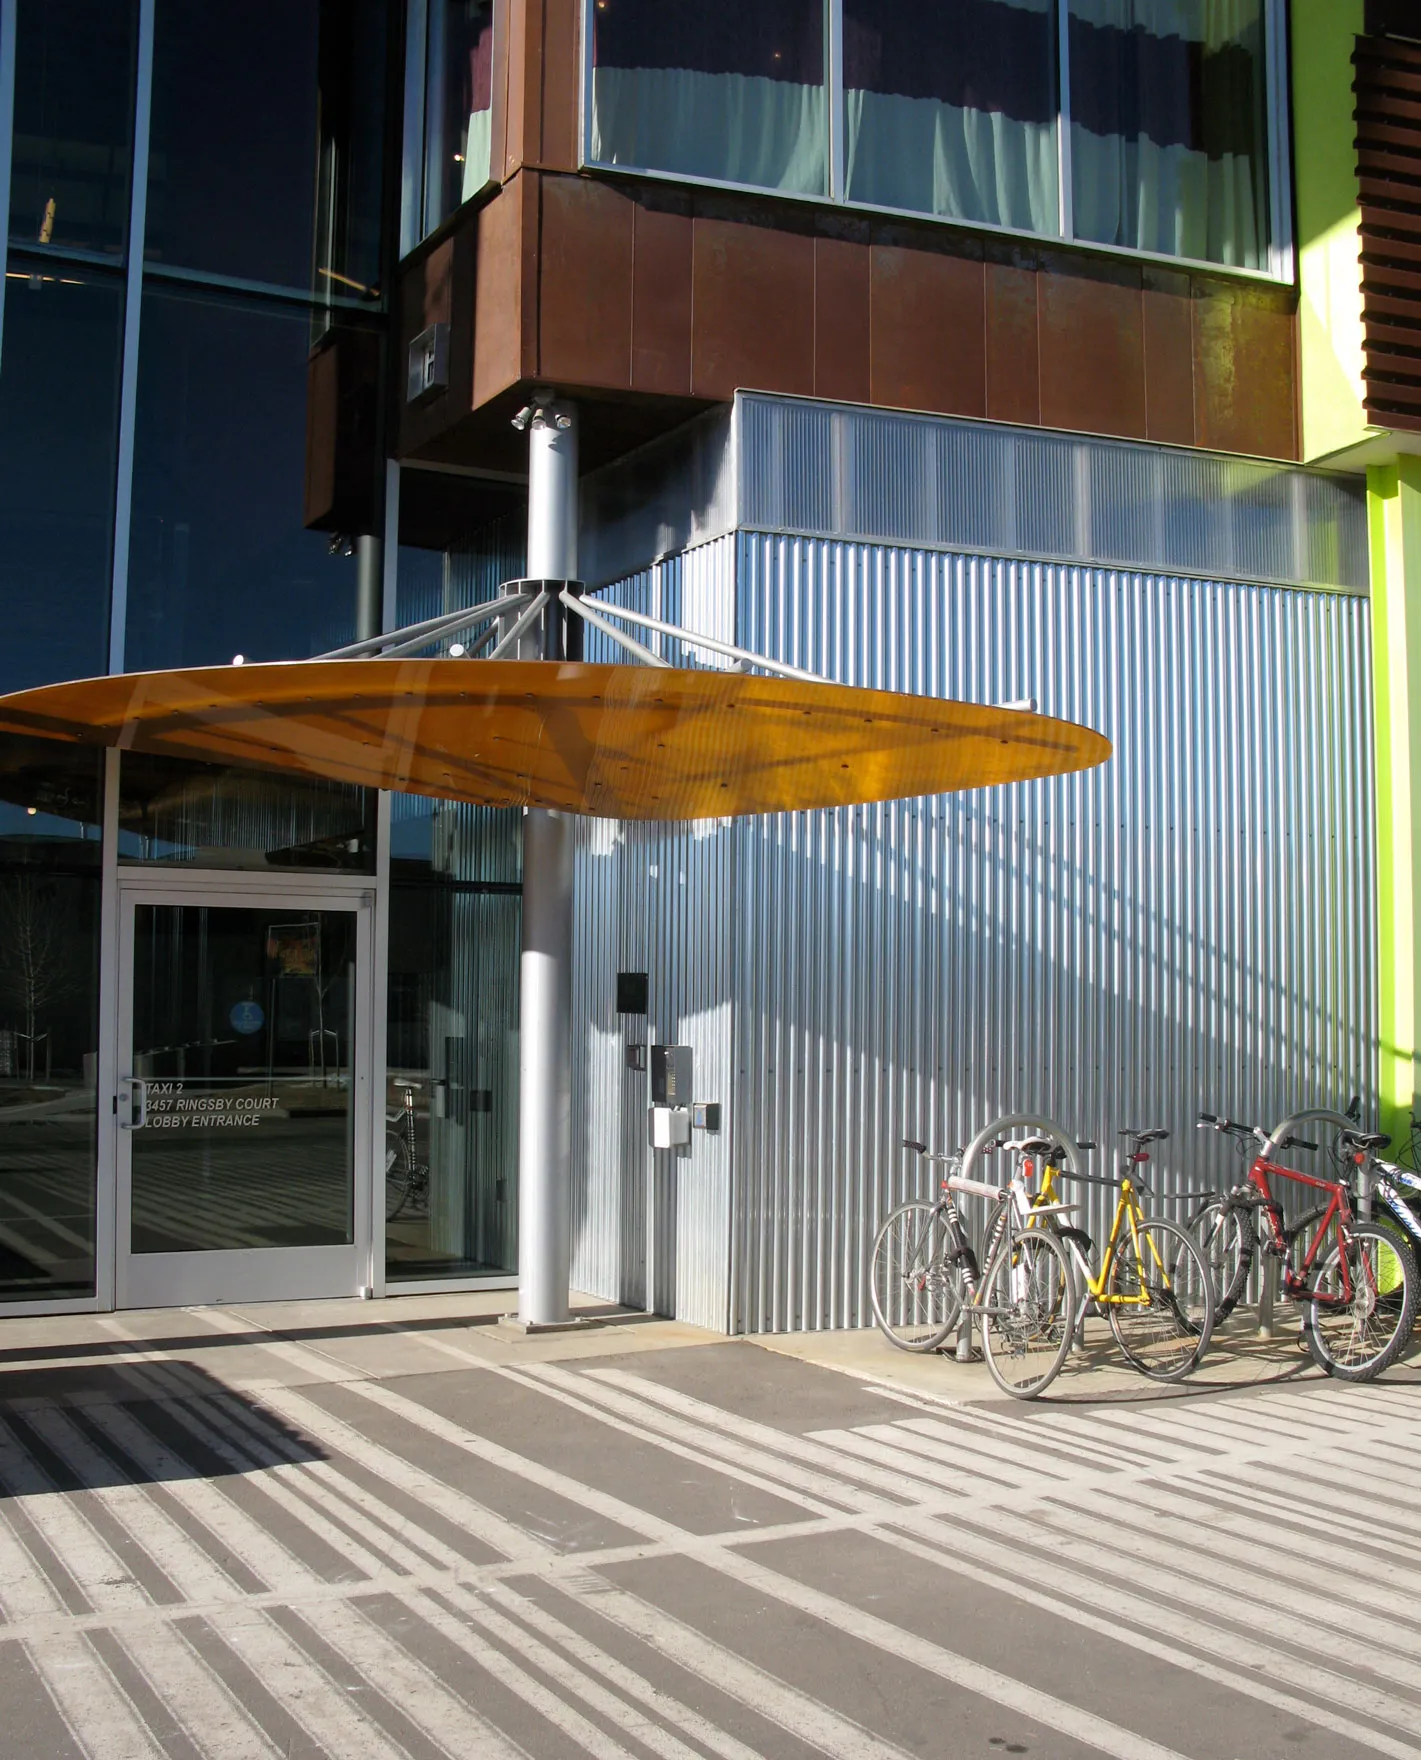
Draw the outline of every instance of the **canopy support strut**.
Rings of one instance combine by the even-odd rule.
[[[543,808],[527,808],[523,820],[523,888],[520,976],[519,1290],[518,1323],[529,1330],[569,1324],[571,1121],[571,1010],[573,934],[573,816]],[[527,429],[530,448],[527,571],[534,580],[567,581],[577,578],[578,456],[576,406],[536,393]],[[514,647],[519,658],[561,659],[566,651],[565,609],[558,599],[540,594],[541,625],[524,612],[494,653]]]

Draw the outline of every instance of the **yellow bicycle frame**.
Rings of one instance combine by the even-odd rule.
[[[1139,1224],[1144,1218],[1133,1182],[1128,1175],[1122,1175],[1110,1233],[1098,1273],[1093,1275],[1086,1268],[1086,1284],[1091,1298],[1101,1305],[1150,1305],[1150,1295],[1145,1291],[1132,1295],[1109,1292],[1108,1285],[1120,1244],[1123,1225],[1127,1225],[1138,1264],[1141,1260]],[[1059,1202],[1056,1180],[1061,1170],[1048,1161],[1043,1165],[1041,1186],[1032,1206]],[[1170,1280],[1153,1239],[1148,1233],[1145,1237],[1164,1287],[1170,1288]]]

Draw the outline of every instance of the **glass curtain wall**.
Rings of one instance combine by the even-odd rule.
[[[134,443],[125,663],[129,669],[309,656],[353,637],[356,566],[351,546],[304,527],[309,352],[336,315],[379,311],[387,7],[370,0],[256,0],[234,33],[228,15],[181,0],[156,0],[152,113]]]
[[[0,594],[5,606],[5,640],[0,645],[0,692],[107,670],[123,330],[123,259],[128,228],[137,26],[136,0],[18,0],[14,116],[3,329],[0,333]]]
[[[826,73],[826,11],[822,0],[728,0],[719,6],[674,6],[659,0],[597,0],[592,9],[592,158],[605,163],[636,166],[781,191],[823,195],[829,191]]]
[[[487,189],[493,177],[493,108],[495,60],[495,0],[411,0],[406,12],[408,71],[406,94],[407,167],[406,212],[402,225],[403,252],[440,227],[463,204]]]
[[[512,1273],[517,1261],[518,980],[521,915],[521,814],[399,795],[391,800],[386,1125],[386,1278],[396,1282]],[[397,622],[411,623],[496,596],[500,583],[524,574],[527,506],[521,488],[408,469],[401,473]]]
[[[521,911],[519,814],[398,795],[392,801],[390,885],[385,1162],[386,1276],[390,1282],[512,1273],[517,1263],[518,961]]]
[[[588,0],[590,67],[585,152],[590,163],[807,195],[1254,270],[1270,268],[1268,127],[1265,46],[1267,0],[831,0],[732,0],[719,7],[677,7],[654,0]]]
[[[0,743],[0,1301],[81,1299],[95,1293],[95,1234],[102,753],[42,740],[8,738]]]

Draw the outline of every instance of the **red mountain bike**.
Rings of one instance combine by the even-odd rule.
[[[1260,1217],[1259,1236],[1263,1251],[1284,1261],[1279,1281],[1283,1296],[1304,1305],[1303,1333],[1314,1360],[1329,1374],[1352,1381],[1371,1380],[1395,1362],[1408,1343],[1421,1297],[1421,1273],[1410,1247],[1393,1232],[1355,1217],[1347,1184],[1301,1172],[1254,1153],[1245,1182],[1222,1198],[1223,1224],[1236,1218],[1238,1235],[1253,1237],[1252,1214]],[[1274,1176],[1313,1188],[1327,1197],[1305,1253],[1294,1252],[1289,1263],[1290,1235],[1269,1182]],[[1254,1142],[1266,1146],[1269,1140],[1262,1129],[1201,1112],[1198,1124],[1233,1137],[1243,1152]]]

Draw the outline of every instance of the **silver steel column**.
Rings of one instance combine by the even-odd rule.
[[[573,919],[571,818],[547,809],[528,809],[524,821],[520,1020],[519,1321],[527,1327],[567,1323],[570,1250],[571,967]],[[553,401],[550,393],[534,393],[535,412],[527,427],[530,446],[527,576],[536,579],[565,580],[577,577],[578,463],[576,412],[573,405]]]
[[[382,632],[384,572],[384,548],[381,538],[362,534],[356,541],[357,572],[355,622],[355,639],[360,640],[376,637]]]

